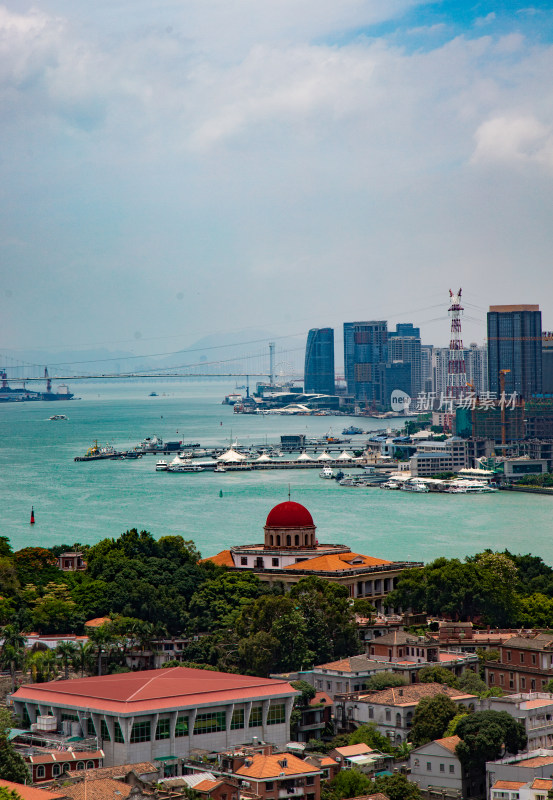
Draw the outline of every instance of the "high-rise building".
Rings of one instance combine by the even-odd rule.
[[[478,345],[472,342],[469,348],[464,348],[459,352],[465,363],[467,384],[466,392],[474,392],[478,397],[488,390],[487,359],[487,349],[485,345]],[[450,351],[447,347],[441,348],[435,347],[432,353],[432,389],[438,397],[446,394]]]
[[[544,394],[553,394],[553,332],[543,332],[542,343],[542,390]]]
[[[516,391],[518,395],[527,398],[542,391],[542,340],[541,313],[538,305],[504,305],[491,306],[487,318],[488,360],[489,390],[499,396],[500,392],[500,371],[509,370],[504,373],[505,383],[505,393],[510,394]]]
[[[412,398],[416,398],[422,389],[422,373],[420,329],[415,327],[410,323],[401,323],[396,325],[396,331],[388,333],[388,351],[390,364],[401,363],[410,365],[411,383],[407,391]]]
[[[334,330],[330,328],[314,328],[309,331],[306,345],[304,375],[304,392],[334,395],[335,391],[334,348]]]
[[[386,321],[368,321],[362,322],[344,323],[344,347],[345,373],[348,384],[348,391],[357,401],[371,405],[383,407],[385,403],[384,392],[384,373],[378,367],[388,362],[388,337]]]
[[[421,391],[428,395],[433,391],[433,381],[432,377],[433,373],[432,369],[433,357],[433,351],[434,349],[432,345],[421,345]]]

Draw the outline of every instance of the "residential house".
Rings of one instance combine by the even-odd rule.
[[[553,748],[553,696],[548,693],[517,693],[498,698],[485,698],[480,701],[480,710],[506,711],[524,725],[528,738],[527,750],[535,750],[541,748]]]
[[[33,783],[48,781],[76,772],[80,773],[87,769],[92,769],[103,765],[104,752],[100,750],[94,751],[63,751],[43,752],[37,751],[32,754],[25,755],[26,748],[21,752],[31,773]]]
[[[535,778],[546,779],[553,779],[553,749],[540,749],[509,756],[486,764],[487,785],[501,791],[501,789],[497,786],[498,782],[520,782],[521,785],[529,782],[533,782]],[[503,797],[495,800],[516,800],[516,798]],[[515,789],[505,788],[504,791],[518,791]]]
[[[301,742],[307,742],[311,739],[320,739],[324,733],[325,729],[329,730],[332,720],[333,702],[330,696],[326,692],[318,691],[306,707],[300,708],[301,718],[297,726],[296,735],[296,741]]]
[[[458,705],[475,705],[479,699],[475,696],[450,687],[434,683],[424,683],[391,688],[380,691],[347,695],[337,698],[335,702],[335,710],[337,725],[342,729],[349,730],[362,725],[373,723],[379,732],[386,736],[396,745],[407,740],[412,726],[414,712],[421,699],[445,695]]]
[[[489,687],[497,686],[508,692],[539,692],[544,690],[547,684],[553,677],[553,632],[532,633],[511,637],[499,646],[500,659],[496,662],[487,662],[485,668],[485,680]]]
[[[460,740],[459,736],[451,736],[432,741],[413,749],[410,754],[409,759],[411,772],[410,780],[416,783],[420,789],[426,792],[430,790],[437,793],[444,793],[451,797],[465,798],[484,795],[485,789],[485,775],[477,776],[469,774],[463,767],[460,760],[456,754],[456,747]]]
[[[520,781],[506,781],[502,780],[496,781],[490,789],[489,800],[548,800],[553,790],[553,780],[549,779],[536,778],[525,783]]]

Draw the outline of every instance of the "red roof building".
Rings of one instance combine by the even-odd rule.
[[[188,755],[192,749],[222,750],[240,745],[256,737],[279,746],[285,745],[290,735],[290,716],[296,691],[285,681],[179,667],[21,686],[11,697],[16,715],[29,719],[32,725],[38,717],[55,716],[58,730],[67,719],[80,725],[83,735],[96,736],[105,754],[105,766],[156,760],[169,762]]]
[[[320,544],[316,537],[316,528],[310,511],[298,502],[284,501],[270,510],[264,528],[264,543],[236,546],[203,560],[233,569],[245,569],[253,571],[262,581],[270,583],[283,583],[289,587],[308,575],[316,575],[341,584],[347,588],[351,597],[364,597],[369,599],[380,613],[386,610],[385,596],[395,588],[399,574],[406,568],[422,566],[419,562],[394,562],[384,559],[351,552],[348,546],[341,544]]]

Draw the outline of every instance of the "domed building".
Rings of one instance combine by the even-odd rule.
[[[369,599],[380,612],[386,611],[385,596],[395,588],[398,577],[402,570],[423,565],[418,562],[393,562],[352,552],[348,546],[343,544],[320,544],[316,536],[316,528],[310,511],[299,503],[290,500],[277,504],[269,513],[264,528],[264,543],[235,546],[205,560],[233,569],[244,569],[252,571],[264,582],[274,583],[281,582],[289,586],[308,575],[316,575],[339,583],[347,587],[351,597],[361,597]]]

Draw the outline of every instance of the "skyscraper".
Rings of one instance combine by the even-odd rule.
[[[334,347],[334,330],[330,328],[314,328],[309,331],[306,345],[304,375],[304,391],[323,394],[335,394]]]
[[[389,359],[390,363],[402,362],[411,366],[411,380],[410,387],[406,390],[412,398],[416,398],[422,389],[422,372],[421,349],[420,329],[415,327],[410,323],[400,323],[396,325],[396,331],[388,333],[389,347]]]
[[[525,399],[534,394],[542,392],[542,340],[541,313],[538,305],[503,305],[491,306],[487,318],[489,390],[499,396],[500,392],[500,370],[509,370],[505,375],[505,390],[508,395],[515,391]]]
[[[344,323],[344,349],[345,373],[348,384],[348,392],[354,396],[358,401],[382,407],[385,401],[384,397],[383,372],[377,367],[388,362],[388,338],[386,321],[369,321],[363,322]]]

